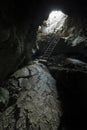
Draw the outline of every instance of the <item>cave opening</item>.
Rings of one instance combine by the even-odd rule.
[[[36,56],[37,54],[40,58],[40,55],[42,60],[43,59],[45,60],[46,58],[47,57],[48,60],[53,50],[55,49],[56,45],[58,42],[60,38],[60,36],[57,36],[57,32],[60,31],[61,33],[64,27],[64,25],[68,16],[69,15],[64,14],[61,10],[54,10],[50,12],[48,17],[47,20],[44,20],[41,25],[39,25],[36,35],[36,46],[39,51],[36,53]],[[44,45],[43,49],[41,50],[40,50],[38,45],[40,41],[41,38],[43,42],[47,42],[47,45]],[[32,47],[32,53],[35,54],[35,52],[35,51]],[[46,56],[45,58],[45,53],[46,55]],[[42,53],[37,53],[40,52]],[[43,56],[41,56],[42,54]]]

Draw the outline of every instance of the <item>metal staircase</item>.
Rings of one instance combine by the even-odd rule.
[[[53,51],[60,39],[61,38],[59,38],[55,36],[54,35],[51,39],[51,40],[45,52],[44,53],[41,57],[41,59],[46,60],[48,60],[51,55]]]

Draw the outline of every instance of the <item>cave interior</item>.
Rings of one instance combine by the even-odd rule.
[[[44,64],[48,69],[52,76],[56,81],[57,90],[59,94],[59,99],[61,102],[63,111],[63,115],[60,120],[60,125],[58,130],[77,130],[81,129],[82,130],[87,128],[87,87],[86,89],[87,81],[87,7],[86,0],[76,0],[78,1],[70,0],[32,0],[33,1],[25,0],[20,1],[14,0],[4,0],[0,2],[0,59],[1,63],[0,68],[0,85],[2,88],[12,74],[19,69],[23,68],[25,66],[33,64],[38,62]],[[53,11],[57,11],[61,11],[66,15],[62,17],[60,22],[56,24],[55,31],[52,27],[50,32],[49,29],[51,23],[49,23],[49,14]],[[2,102],[0,97],[0,109],[1,107],[0,113],[6,109]],[[38,129],[36,130],[57,130],[56,128],[52,129]],[[49,42],[55,44],[55,46],[49,46]],[[62,20],[64,20],[62,26],[59,26],[62,24]],[[5,128],[0,130],[6,130]],[[26,130],[31,130],[27,128]],[[48,32],[45,30],[48,29]],[[59,27],[61,28],[56,28]],[[18,39],[18,44],[17,42]],[[16,129],[19,130],[21,129]]]

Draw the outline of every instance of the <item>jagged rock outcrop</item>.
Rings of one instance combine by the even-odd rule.
[[[5,97],[3,93],[2,96],[3,98],[4,96],[4,103],[1,97],[0,98],[0,105],[3,106],[0,110],[0,130],[7,130],[5,129],[14,130],[57,130],[60,124],[60,118],[62,114],[60,100],[59,102],[59,98],[56,86],[56,82],[52,77],[45,66],[42,64],[38,63],[34,63],[34,64],[27,66],[21,69],[16,72],[9,78],[7,82],[3,84],[3,92],[5,89],[5,95],[8,94]],[[5,101],[6,99],[6,103]]]

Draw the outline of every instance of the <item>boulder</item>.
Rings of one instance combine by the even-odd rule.
[[[62,115],[61,103],[60,103],[58,94],[56,86],[56,82],[47,69],[43,64],[39,63],[32,63],[34,64],[25,67],[19,70],[13,74],[12,75],[4,85],[4,89],[7,89],[9,92],[9,100],[8,104],[3,107],[0,113],[0,130],[4,130],[6,129],[13,130],[17,129],[18,130],[41,130],[56,130],[59,128],[60,122],[60,118]]]

